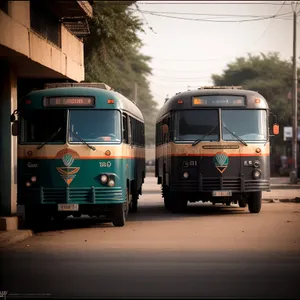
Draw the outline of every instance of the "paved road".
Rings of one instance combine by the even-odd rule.
[[[199,204],[189,206],[186,214],[174,215],[164,212],[160,195],[148,194],[142,197],[139,212],[130,216],[125,228],[117,228],[108,223],[97,223],[91,219],[70,220],[65,223],[63,228],[40,233],[25,241],[14,245],[0,252],[0,290],[6,290],[10,293],[51,293],[53,297],[57,296],[96,297],[177,297],[275,297],[284,299],[300,297],[299,283],[300,273],[300,205],[295,203],[264,203],[260,214],[249,214],[247,209]]]

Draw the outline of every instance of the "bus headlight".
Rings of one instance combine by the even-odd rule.
[[[189,176],[189,173],[188,172],[184,172],[183,175],[183,176],[186,180]]]
[[[115,181],[111,179],[111,180],[108,181],[108,186],[112,187],[115,186]]]
[[[100,180],[102,183],[107,183],[108,180],[108,176],[106,174],[102,174],[104,175],[101,175]]]
[[[259,179],[261,176],[261,172],[258,168],[256,171],[255,169],[252,173],[253,178],[255,179]]]
[[[37,177],[36,176],[32,176],[31,179],[32,182],[36,182],[37,181]]]

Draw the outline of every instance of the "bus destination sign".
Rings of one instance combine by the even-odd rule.
[[[197,97],[193,97],[192,102],[192,106],[197,107],[204,107],[202,106],[211,107],[241,107],[245,106],[245,99],[243,96],[239,96],[219,95],[214,95],[210,96],[204,95],[206,96]]]
[[[44,100],[44,106],[47,107],[77,107],[94,107],[95,105],[95,98],[91,97],[45,97]]]

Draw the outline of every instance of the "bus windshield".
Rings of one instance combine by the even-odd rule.
[[[119,111],[115,110],[100,110],[94,109],[92,110],[70,110],[70,121],[69,128],[71,132],[69,132],[69,142],[73,142],[80,143],[76,135],[80,137],[84,141],[88,143],[100,143],[121,142],[121,121],[120,123],[121,116]],[[75,133],[75,135],[71,133]]]
[[[185,110],[177,112],[177,121],[176,140],[183,141],[193,141],[204,138],[205,141],[215,141],[219,140],[219,125],[218,110],[216,109],[211,109],[199,110]]]
[[[66,139],[66,111],[62,110],[37,110],[28,112],[28,111],[22,113],[21,118],[21,143],[39,144],[47,141],[47,144],[64,144]],[[57,132],[55,136],[52,135]],[[51,138],[50,142],[48,140]]]
[[[265,141],[267,138],[267,114],[265,110],[250,110],[222,109],[222,125],[225,124],[225,126],[237,136],[246,141]],[[222,130],[222,139],[226,141],[235,141],[237,140],[223,125]]]

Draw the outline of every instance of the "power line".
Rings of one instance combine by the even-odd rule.
[[[194,60],[180,59],[164,58],[156,57],[152,57],[152,59],[163,60],[167,61],[182,62],[194,62],[192,63],[199,62],[217,61],[218,61],[226,59],[231,58],[234,56],[232,55],[228,56],[226,56],[215,58],[210,58],[198,60]],[[245,52],[249,54],[260,53],[260,51],[254,51],[250,52]]]
[[[164,14],[183,15],[187,15],[194,16],[192,15],[200,16],[204,16],[221,17],[270,17],[274,15],[247,15],[229,14],[213,14],[199,13],[181,12],[170,12],[154,11],[142,10],[142,12],[147,13]],[[135,9],[131,9],[131,10],[136,11]],[[287,14],[289,13],[284,13]],[[282,15],[284,15],[283,13]]]
[[[271,19],[268,25],[256,42],[255,41],[253,45],[257,44],[265,34],[272,24],[275,18],[274,18],[272,19]],[[286,1],[284,1],[279,9],[275,15],[275,16],[278,15],[281,10],[285,4]]]
[[[247,3],[243,2],[235,2],[235,1],[231,3],[229,2],[225,2],[227,3],[221,2],[211,1],[207,3],[200,1],[202,2],[191,2],[189,3],[185,1],[183,2],[173,2],[175,3],[163,1],[155,2],[149,3],[151,2],[146,2],[138,1],[140,5],[141,4],[153,5],[162,4],[166,4],[170,5],[174,4],[179,5],[186,5],[190,4],[197,5],[214,5],[218,4],[233,5],[266,5],[275,6],[282,5],[275,2],[258,2],[252,1]],[[285,5],[290,5],[288,4],[287,4]]]
[[[138,11],[142,14],[142,18],[143,17],[148,28],[149,29],[155,34],[157,34],[154,30],[152,26],[150,26],[145,16],[141,10],[140,9],[137,3],[134,3],[135,7],[136,5],[137,11]]]
[[[147,13],[154,16],[155,16],[167,18],[190,21],[203,22],[222,23],[237,23],[248,22],[259,21],[276,18],[287,15],[287,13],[276,16],[277,15],[273,15],[266,17],[259,17],[250,19],[232,20],[219,20],[194,18],[188,18],[173,16],[166,15],[155,13]]]
[[[211,67],[210,69],[206,69],[190,70],[174,69],[162,69],[152,68],[154,67],[150,68],[155,71],[170,72],[186,73],[195,73],[200,71],[202,72],[211,70]]]

